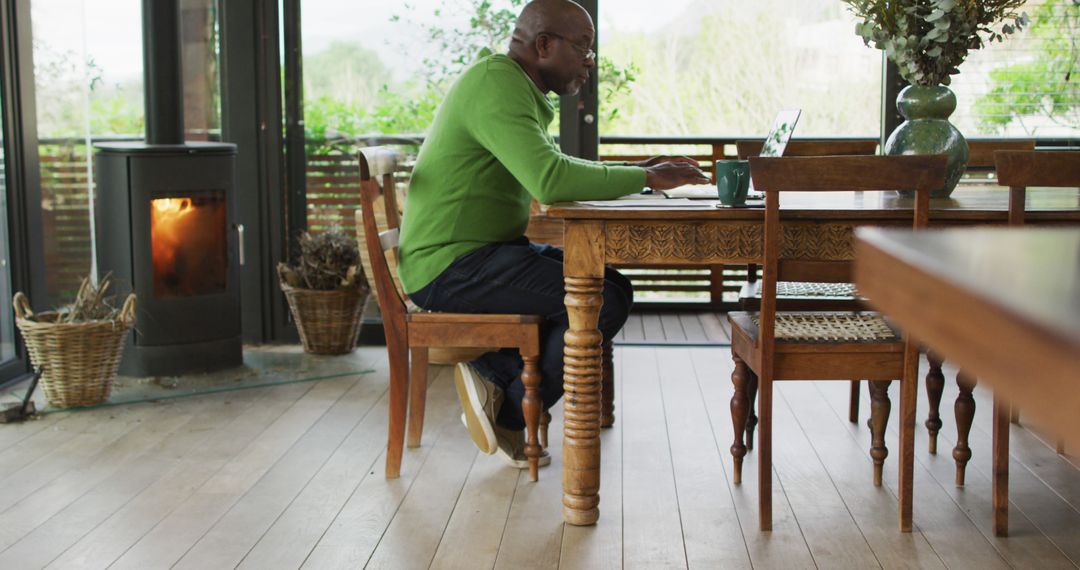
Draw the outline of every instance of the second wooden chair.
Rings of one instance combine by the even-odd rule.
[[[850,262],[781,259],[779,194],[794,191],[846,191],[915,190],[914,228],[926,228],[929,214],[929,192],[944,183],[946,158],[935,156],[911,156],[889,157],[862,156],[850,157],[778,158],[751,158],[751,173],[756,187],[766,193],[764,228],[762,300],[760,313],[741,312],[731,313],[734,394],[731,403],[735,439],[732,448],[735,482],[741,482],[742,459],[747,451],[743,438],[748,410],[747,385],[755,379],[760,388],[758,459],[759,518],[761,530],[772,529],[772,430],[773,382],[784,380],[844,380],[857,377],[871,381],[875,407],[871,454],[874,460],[874,484],[881,485],[883,460],[887,454],[884,437],[888,401],[887,390],[892,380],[901,380],[899,484],[900,530],[911,531],[914,451],[914,425],[919,354],[916,340],[902,337],[878,314],[862,312],[777,312],[776,284],[796,271],[805,275],[811,265],[822,282],[850,282]]]

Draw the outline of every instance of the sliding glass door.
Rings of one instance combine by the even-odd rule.
[[[0,369],[11,363],[17,357],[13,319],[10,252],[10,237],[8,222],[8,186],[7,182],[8,166],[4,152],[4,129],[0,129]],[[0,99],[4,92],[0,89]]]

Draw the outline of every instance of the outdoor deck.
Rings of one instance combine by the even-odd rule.
[[[997,539],[991,534],[989,394],[980,388],[967,488],[954,487],[952,403],[956,384],[948,381],[943,408],[942,454],[929,456],[920,420],[916,451],[915,533],[897,531],[895,458],[888,459],[885,487],[872,487],[868,428],[847,422],[847,382],[783,383],[777,389],[775,437],[776,487],[774,532],[757,532],[755,454],[750,452],[742,487],[730,484],[730,357],[727,348],[621,346],[616,348],[616,426],[603,432],[602,516],[597,527],[564,527],[561,516],[561,410],[557,407],[551,433],[553,463],[535,484],[497,458],[479,455],[461,426],[450,367],[433,367],[423,447],[406,452],[400,480],[383,479],[387,384],[385,351],[379,347],[361,348],[358,358],[378,369],[374,374],[63,414],[0,430],[0,568],[157,568],[377,568],[803,568],[1041,568],[1074,567],[1080,560],[1080,461],[1057,454],[1042,438],[1025,428],[1012,428],[1011,537]],[[649,330],[686,343],[709,334],[722,334],[703,313],[698,319],[642,316],[623,338],[657,339]],[[887,441],[895,449],[897,433],[893,428]],[[864,389],[863,419],[870,409]]]

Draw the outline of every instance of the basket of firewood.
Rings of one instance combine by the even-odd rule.
[[[358,247],[354,239],[337,228],[318,234],[305,233],[300,239],[300,255],[294,267],[279,263],[278,272],[280,285],[286,297],[305,351],[314,354],[336,355],[349,353],[355,348],[361,325],[361,313],[368,289],[360,264]]]
[[[33,366],[42,371],[40,382],[49,401],[53,406],[64,408],[100,404],[107,400],[120,363],[125,338],[135,321],[136,299],[134,294],[128,295],[122,306],[118,309],[106,295],[110,283],[108,275],[99,285],[93,285],[88,278],[84,279],[74,303],[55,311],[34,313],[26,296],[20,292],[15,294],[13,302],[16,315],[16,323],[23,338]]]

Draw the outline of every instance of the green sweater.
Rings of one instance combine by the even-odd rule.
[[[546,129],[555,116],[554,108],[517,63],[504,54],[484,57],[463,73],[446,95],[418,155],[410,184],[401,231],[398,272],[406,292],[417,292],[438,277],[455,259],[490,243],[508,241],[524,235],[529,220],[531,196],[545,205],[560,201],[612,199],[642,190],[647,175],[641,167],[609,166],[564,155]]]

